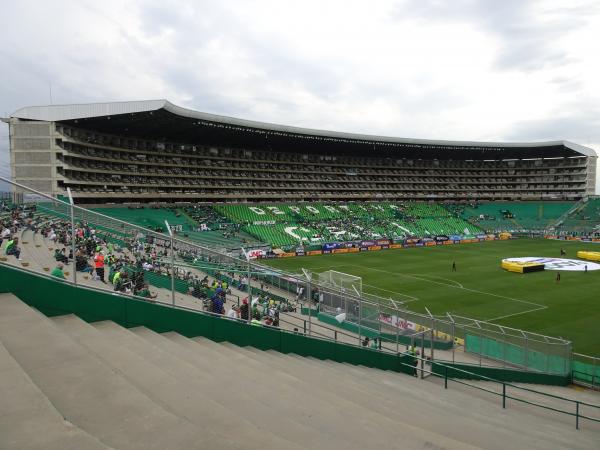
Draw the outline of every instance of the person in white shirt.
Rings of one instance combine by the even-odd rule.
[[[227,317],[233,319],[239,318],[239,309],[236,305],[232,305],[228,311],[227,313]]]
[[[7,228],[4,228],[1,234],[2,239],[10,237],[11,233],[11,232],[10,228],[6,227]]]

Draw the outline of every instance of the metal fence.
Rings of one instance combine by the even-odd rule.
[[[458,316],[437,317],[408,310],[399,302],[369,294],[353,288],[356,280],[350,278],[347,283],[321,283],[309,273],[296,275],[273,269],[245,256],[244,251],[225,253],[195,243],[182,237],[165,222],[166,233],[146,229],[51,197],[14,183],[16,197],[24,207],[18,232],[21,242],[17,244],[23,253],[22,263],[9,255],[6,261],[18,264],[28,264],[28,269],[62,275],[76,284],[134,295],[153,301],[209,312],[230,313],[250,322],[277,323],[281,313],[291,313],[294,309],[319,307],[318,316],[307,315],[308,335],[319,328],[323,334],[341,336],[357,345],[367,345],[391,352],[404,351],[412,346],[423,331],[432,330],[426,343],[431,358],[454,361],[459,348],[463,359],[468,357],[470,363],[517,367],[534,371],[557,374],[569,373],[571,365],[571,342],[564,340],[530,333]],[[300,324],[297,318],[289,321]],[[10,211],[3,211],[5,219]]]

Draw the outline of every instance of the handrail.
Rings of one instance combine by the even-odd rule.
[[[445,374],[441,375],[425,368],[418,368],[410,364],[399,361],[400,364],[440,378],[444,378],[446,390],[448,379],[454,382],[496,395],[503,397],[503,408],[506,408],[506,398],[510,399],[534,406],[564,414],[576,417],[576,429],[579,429],[579,418],[581,418],[600,423],[600,418],[596,418],[579,413],[579,406],[582,405],[598,409],[600,410],[600,405],[591,404],[584,401],[576,400],[520,386],[515,385],[511,383],[498,380],[482,375],[474,373],[440,363],[434,362],[432,363],[445,368]],[[574,403],[576,407],[575,413],[516,397],[511,396],[506,394],[506,386],[519,390],[526,391],[544,396]],[[448,369],[458,371],[481,378],[485,380],[501,384],[503,389],[501,393],[465,382],[448,376]],[[413,356],[418,361],[428,362],[425,358]]]

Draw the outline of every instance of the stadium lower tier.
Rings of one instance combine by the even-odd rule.
[[[576,224],[575,228],[592,230],[599,227],[600,200],[591,199],[586,202],[502,202],[459,204],[424,202],[352,202],[276,203],[195,205],[162,207],[97,208],[98,212],[156,231],[166,232],[165,219],[178,235],[203,245],[224,248],[251,247],[261,245],[269,245],[275,248],[358,240],[419,238],[439,236],[469,236],[492,233],[551,230],[563,221],[562,229],[570,224]]]
[[[298,204],[216,205],[215,209],[232,221],[241,225],[244,231],[262,241],[274,246],[305,245],[341,241],[364,240],[386,238],[403,238],[413,236],[424,237],[442,235],[470,235],[480,233],[482,229],[454,215],[439,204],[431,203],[393,203],[387,202],[369,203],[328,204],[322,203]]]

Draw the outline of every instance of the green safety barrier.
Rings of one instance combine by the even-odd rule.
[[[365,337],[382,339],[383,341],[395,343],[397,339],[399,343],[406,346],[412,343],[410,336],[400,334],[398,335],[391,333],[380,332],[372,326],[378,326],[377,322],[368,320],[365,324],[361,323],[360,334]],[[357,323],[345,321],[341,323],[335,319],[335,317],[325,313],[321,313],[313,309],[312,317],[316,317],[319,321],[353,333],[358,334],[360,328]],[[434,340],[434,349],[443,350],[450,350],[454,343],[450,341],[442,341]],[[430,340],[424,339],[424,348],[431,348]],[[302,308],[301,313],[308,316],[308,308]],[[415,341],[416,345],[421,341]],[[369,327],[369,324],[374,325]]]
[[[564,386],[570,384],[570,375],[559,375],[512,369],[453,363],[449,361],[442,361],[438,360],[433,362],[432,367],[432,372],[443,377],[462,379],[480,380],[486,377],[498,381]]]
[[[477,354],[481,354],[482,356],[498,360],[537,371],[547,373],[559,374],[563,375],[570,372],[569,362],[566,358],[556,355],[549,355],[529,348],[526,352],[524,347],[518,345],[502,342],[489,338],[467,334],[465,337],[465,351]]]
[[[358,347],[342,343],[314,338],[273,328],[260,326],[250,326],[246,323],[198,312],[173,307],[118,294],[79,287],[44,275],[33,274],[19,269],[0,265],[0,278],[4,281],[0,287],[0,292],[11,292],[29,305],[36,308],[48,316],[74,314],[88,322],[111,320],[127,328],[144,326],[156,332],[161,333],[174,331],[190,338],[198,336],[202,336],[217,342],[227,341],[240,346],[252,346],[262,350],[274,350],[284,353],[290,353],[324,359],[404,373],[412,373],[413,369],[409,367],[412,360],[411,356],[392,354]]]
[[[574,380],[581,381],[595,386],[600,385],[600,366],[596,366],[578,361],[572,361],[572,375]]]

